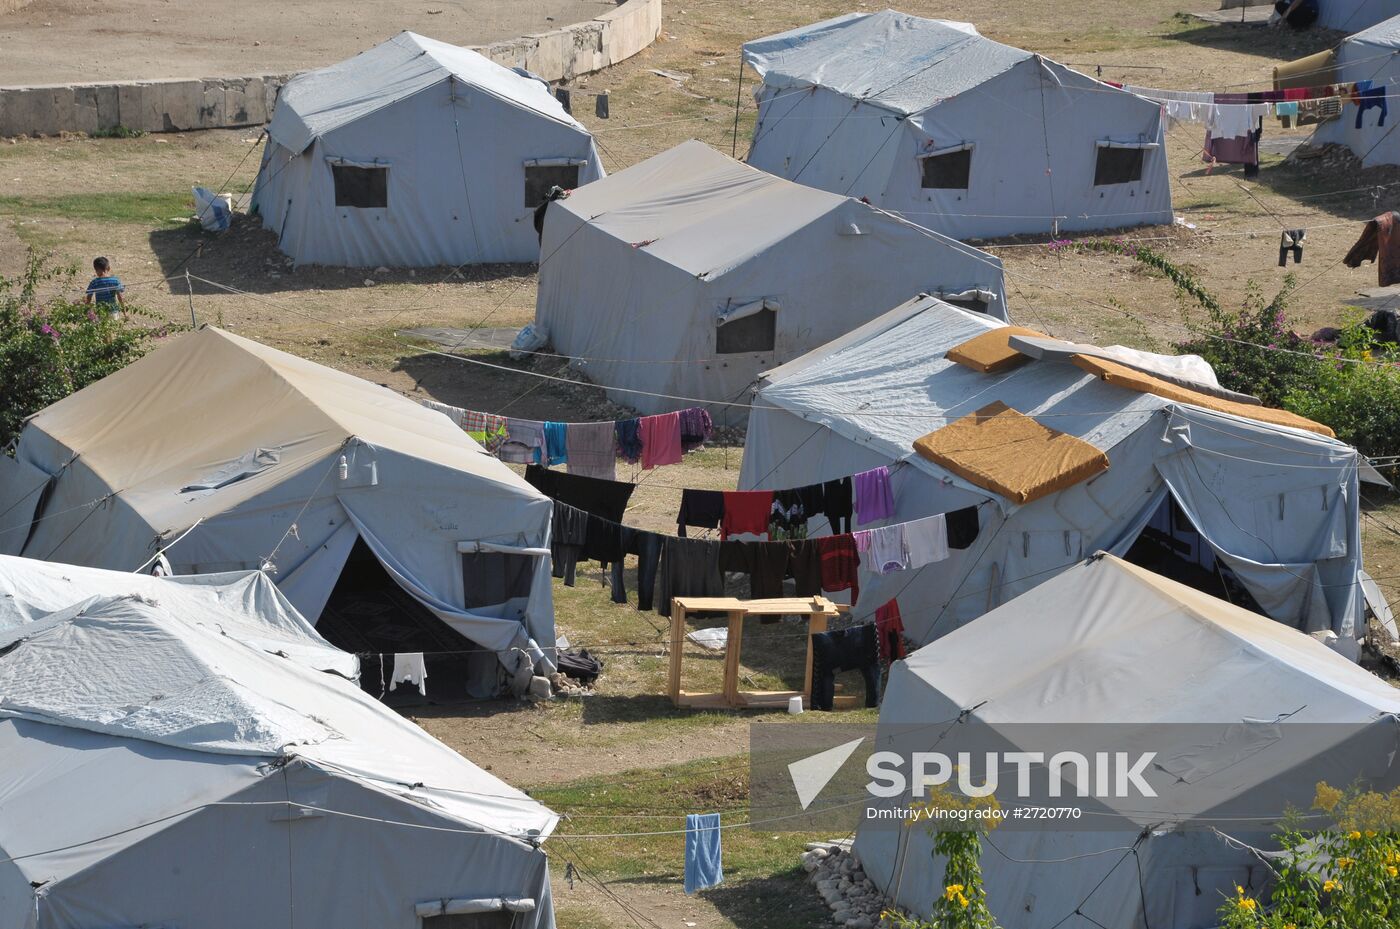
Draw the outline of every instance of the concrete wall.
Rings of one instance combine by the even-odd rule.
[[[121,127],[157,132],[263,125],[270,119],[279,88],[294,75],[281,74],[230,78],[181,79],[88,85],[51,85],[0,88],[0,137],[101,131]],[[474,50],[504,66],[525,68],[552,82],[593,72],[629,58],[652,43],[661,32],[662,0],[627,0],[616,8],[594,19],[554,30],[495,43]]]

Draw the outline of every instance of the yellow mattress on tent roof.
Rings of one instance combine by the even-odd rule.
[[[1045,426],[1001,402],[997,401],[913,441],[914,448],[920,455],[972,483],[1023,505],[1100,474],[1109,468],[1109,459],[1103,451],[1080,439]]]
[[[946,358],[980,373],[1000,373],[1014,368],[1032,359],[1024,354],[1009,346],[1009,338],[1014,335],[1050,338],[1043,333],[1018,326],[1004,326],[990,330],[963,342],[946,352]]]
[[[1335,437],[1334,431],[1329,427],[1287,411],[1228,400],[1192,390],[1163,380],[1146,373],[1106,359],[1075,354],[1072,359],[1075,365],[1109,384],[1158,396],[1164,399],[1180,402],[1261,422],[1301,429],[1329,437]]]

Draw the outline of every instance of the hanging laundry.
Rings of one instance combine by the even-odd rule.
[[[844,477],[824,482],[822,486],[823,500],[823,513],[827,517],[832,534],[850,532],[854,498],[853,489],[853,482],[851,477]]]
[[[617,456],[630,463],[634,464],[640,461],[643,453],[643,445],[640,430],[640,419],[634,419],[619,420],[615,424]]]
[[[1375,124],[1377,128],[1383,127],[1388,112],[1386,98],[1387,85],[1373,86],[1370,80],[1357,81],[1350,96],[1350,100],[1357,105],[1354,129],[1363,129],[1363,118],[1366,111],[1373,108],[1379,108],[1379,117]]]
[[[946,560],[949,556],[947,521],[945,515],[939,514],[934,516],[908,522],[903,524],[905,549],[910,569],[916,569],[926,565]]]
[[[562,579],[565,586],[571,587],[575,586],[577,562],[582,555],[587,541],[587,525],[588,513],[555,499],[553,512],[550,541],[553,577]]]
[[[461,408],[431,400],[424,399],[419,401],[420,405],[426,408],[440,412],[448,416],[457,427],[462,428],[464,415],[467,411]]]
[[[475,441],[493,454],[497,453],[508,436],[506,418],[495,414],[464,410],[461,424],[464,431]]]
[[[721,545],[719,566],[722,572],[748,574],[750,587],[749,595],[751,599],[769,599],[782,597],[784,593],[784,580],[788,575],[791,551],[787,543],[725,541]]]
[[[1278,263],[1280,267],[1286,267],[1288,263],[1288,258],[1291,252],[1295,264],[1301,264],[1302,259],[1303,243],[1307,232],[1301,228],[1293,230],[1285,230],[1281,234]]]
[[[683,452],[689,452],[700,447],[713,437],[713,422],[709,412],[702,408],[696,407],[680,411],[681,442]]]
[[[887,665],[906,656],[906,649],[904,641],[904,628],[897,600],[892,599],[876,610],[875,621],[881,661]]]
[[[683,459],[679,413],[669,413],[653,416],[641,417],[640,430],[642,442],[642,469],[652,469],[658,466],[680,463]]]
[[[978,536],[980,530],[978,506],[971,506],[944,514],[946,522],[949,549],[964,550],[970,547]]]
[[[662,537],[658,534],[623,526],[621,530],[621,548],[624,554],[637,556],[636,580],[637,584],[637,610],[650,611],[654,608],[655,584],[658,572],[662,548]],[[627,602],[625,583],[625,572],[623,563],[621,559],[611,565],[611,602],[623,604]]]
[[[541,463],[550,467],[567,462],[567,423],[547,421],[543,424],[544,434],[544,449]]]
[[[724,491],[723,495],[724,501],[724,512],[721,537],[726,539],[735,534],[746,534],[766,535],[768,527],[773,499],[773,491]]]
[[[836,593],[850,589],[850,605],[856,605],[859,593],[858,577],[861,560],[853,537],[850,533],[823,537],[816,540],[820,556],[821,585],[824,592]]]
[[[813,675],[811,705],[814,710],[830,711],[834,708],[835,674],[841,671],[859,670],[864,680],[866,694],[865,707],[879,706],[881,671],[877,630],[872,622],[863,625],[833,632],[816,633],[811,636],[813,660]]]
[[[686,818],[684,873],[684,892],[690,895],[699,890],[718,885],[723,881],[721,843],[721,818],[719,814],[689,814]]]
[[[800,494],[794,490],[782,490],[773,492],[773,501],[771,506],[768,530],[769,538],[773,540],[804,539],[807,533],[807,519],[805,507]]]
[[[549,470],[539,464],[526,467],[525,481],[552,499],[564,502],[576,508],[611,521],[621,523],[635,485],[627,482],[612,481]]]
[[[855,475],[852,479],[854,485],[856,522],[861,525],[891,517],[894,513],[894,503],[888,466],[881,466]]]
[[[684,537],[686,526],[709,529],[718,529],[723,519],[724,511],[724,497],[722,492],[718,491],[691,489],[684,489],[682,493],[680,507],[677,517],[678,530],[676,535]]]
[[[804,539],[789,542],[791,553],[788,566],[788,575],[794,579],[796,596],[803,597],[819,595],[823,591],[821,549],[819,540],[811,539]]]
[[[862,554],[862,561],[873,573],[884,574],[909,568],[909,559],[905,544],[904,523],[868,530],[863,530],[853,533],[857,549]]]
[[[1386,212],[1365,223],[1361,236],[1343,258],[1346,267],[1357,268],[1364,261],[1374,261],[1377,265],[1378,280],[1380,287],[1400,283],[1400,230],[1396,227],[1400,219],[1400,212]]]
[[[540,462],[544,445],[544,423],[539,421],[507,418],[506,429],[507,435],[497,454],[502,461],[513,463],[532,464]]]
[[[615,426],[613,422],[594,423],[569,423],[566,430],[566,448],[568,459],[568,473],[592,478],[613,481],[616,476]]]
[[[658,571],[656,611],[662,615],[670,617],[672,598],[693,596],[698,597],[722,596],[724,592],[723,578],[719,566],[721,543],[716,541],[670,537],[662,537],[661,559]]]
[[[400,683],[408,683],[417,687],[421,695],[426,696],[426,684],[427,672],[423,652],[395,654],[389,690],[395,690]]]
[[[1216,94],[1208,92],[1168,90],[1130,85],[1124,85],[1123,89],[1129,92],[1161,104],[1165,115],[1176,122],[1206,122],[1210,117]]]

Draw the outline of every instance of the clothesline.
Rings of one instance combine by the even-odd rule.
[[[947,558],[952,550],[970,547],[980,531],[978,508],[991,500],[948,513],[873,528],[806,539],[805,514],[779,513],[776,520],[794,537],[773,541],[708,540],[666,535],[623,525],[621,521],[634,484],[585,479],[536,467],[526,473],[555,500],[551,552],[554,576],[573,587],[579,560],[595,560],[611,569],[612,602],[628,603],[622,562],[628,554],[637,556],[637,609],[669,615],[673,596],[723,596],[725,573],[747,574],[750,580],[750,596],[759,599],[783,596],[783,580],[794,579],[798,597],[850,590],[853,606],[859,597],[860,572],[879,574],[916,569]],[[733,524],[726,513],[722,518],[734,532],[768,531],[773,516],[766,512],[763,523]],[[756,493],[773,501],[772,492],[731,492],[737,495]],[[892,500],[883,517],[893,514]]]
[[[503,461],[520,464],[567,465],[570,473],[607,480],[615,479],[617,459],[640,465],[645,469],[682,462],[684,454],[702,447],[714,435],[711,415],[699,406],[675,412],[620,420],[575,423],[533,420],[469,410],[432,400],[421,399],[422,406],[444,413],[485,449]]]

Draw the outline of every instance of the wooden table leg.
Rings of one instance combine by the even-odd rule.
[[[676,705],[680,704],[681,679],[683,648],[686,619],[686,613],[685,608],[673,605],[671,621],[671,645],[669,679],[669,687],[671,698]]]
[[[727,613],[728,622],[727,641],[723,691],[726,701],[732,706],[742,706],[739,696],[739,672],[745,611],[732,611]]]

